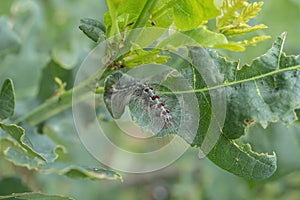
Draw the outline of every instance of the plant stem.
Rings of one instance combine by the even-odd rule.
[[[147,1],[146,1],[145,5],[135,24],[133,25],[133,29],[140,28],[144,27],[147,23],[149,18],[150,18],[151,11],[154,7],[156,3],[159,0],[149,0]]]
[[[147,23],[150,18],[151,12],[153,9],[155,5],[158,0],[147,0],[145,4],[143,9],[141,12],[141,13],[134,24],[131,31],[126,39],[125,44],[126,51],[130,50],[131,44],[137,38],[141,31],[140,29],[146,26]]]
[[[33,126],[38,124],[65,110],[69,108],[73,105],[89,98],[92,98],[94,95],[90,86],[91,86],[93,82],[96,78],[105,69],[101,68],[99,70],[86,80],[75,87],[50,99],[27,114],[15,120],[14,123],[18,123],[26,121],[28,123]],[[98,88],[95,93],[100,94],[104,93],[103,92],[103,88]],[[73,98],[73,95],[75,91],[76,93],[76,98]]]

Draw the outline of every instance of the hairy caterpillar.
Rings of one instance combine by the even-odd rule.
[[[138,123],[144,130],[150,130],[156,134],[161,136],[171,132],[174,132],[176,123],[169,108],[174,108],[174,104],[170,107],[169,106],[166,101],[166,98],[161,95],[157,94],[155,87],[161,87],[160,85],[155,83],[151,84],[145,81],[138,80],[128,75],[124,74],[120,72],[116,72],[106,78],[105,84],[104,101],[107,107],[113,118],[120,118],[124,111],[127,104],[131,112],[132,119]]]

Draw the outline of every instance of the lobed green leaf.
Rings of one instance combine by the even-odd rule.
[[[242,138],[244,142],[248,142],[252,143],[253,148],[263,152],[270,151],[270,149],[276,152],[277,158],[278,156],[277,163],[277,169],[275,173],[272,177],[273,180],[289,174],[296,171],[300,169],[300,163],[299,159],[294,159],[300,157],[300,131],[299,120],[297,122],[287,127],[282,124],[278,123],[271,124],[265,129],[258,125],[254,125],[253,127],[249,128],[249,134]]]
[[[222,74],[222,84],[207,88],[197,89],[196,91],[202,92],[216,90],[219,88],[225,88],[227,98],[226,102],[227,106],[225,123],[222,129],[222,136],[209,154],[208,157],[221,167],[237,175],[253,179],[263,179],[272,175],[276,168],[276,159],[275,155],[258,154],[253,152],[248,148],[235,144],[232,140],[240,137],[245,134],[249,127],[257,123],[265,127],[274,122],[280,122],[286,124],[291,124],[297,119],[295,110],[300,108],[300,75],[299,71],[300,67],[300,60],[298,56],[286,56],[283,52],[283,46],[286,36],[285,32],[275,41],[272,48],[265,54],[253,61],[251,65],[246,65],[242,67],[238,67],[239,62],[230,62],[220,57],[212,51],[208,51],[212,60]],[[195,48],[191,50],[191,55],[193,59],[194,65],[203,68],[205,65],[203,59],[199,59],[202,50]],[[199,135],[194,142],[196,146],[201,146],[204,135]],[[199,101],[203,102],[203,97]],[[227,159],[232,161],[227,163]],[[201,113],[204,113],[202,108]]]

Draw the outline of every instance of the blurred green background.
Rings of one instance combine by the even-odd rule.
[[[207,159],[198,159],[198,150],[190,149],[177,161],[165,169],[152,173],[137,175],[121,173],[125,182],[113,181],[76,180],[57,175],[50,174],[46,175],[13,166],[2,158],[0,158],[0,195],[8,192],[2,184],[7,177],[18,177],[22,180],[12,179],[13,186],[20,188],[24,183],[33,190],[53,194],[60,194],[73,197],[78,200],[119,199],[210,199],[282,199],[295,200],[300,198],[300,134],[299,124],[288,127],[276,124],[272,125],[265,130],[258,126],[252,128],[247,136],[241,139],[250,143],[257,152],[276,152],[278,157],[278,170],[273,177],[265,181],[253,182],[242,179],[226,172],[216,166]],[[94,45],[78,28],[80,19],[87,17],[103,20],[103,15],[107,9],[104,0],[13,0],[0,0],[0,31],[6,23],[13,30],[16,46],[11,49],[11,53],[5,56],[0,55],[0,78],[1,82],[7,77],[13,78],[17,99],[16,115],[23,114],[40,103],[36,97],[39,93],[40,82],[43,68],[48,64],[51,59],[57,61],[66,70],[75,69]],[[294,0],[275,0],[266,1],[259,16],[255,19],[255,23],[265,23],[270,28],[258,33],[271,35],[272,39],[252,47],[241,53],[223,51],[221,52],[233,59],[241,59],[241,63],[247,63],[267,50],[277,36],[286,31],[288,33],[285,50],[289,54],[300,54],[300,1]],[[74,161],[86,165],[98,165],[97,161],[90,156],[81,144],[75,132],[70,113],[65,111],[57,118],[51,119],[47,124],[48,131],[52,131],[66,144],[73,144],[71,155]],[[23,185],[25,191],[30,189]]]

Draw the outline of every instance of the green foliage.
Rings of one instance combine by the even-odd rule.
[[[0,196],[9,195],[13,193],[31,192],[31,190],[24,184],[20,178],[12,177],[6,177],[0,180]]]
[[[106,30],[106,27],[100,22],[96,20],[88,18],[86,18],[81,20],[81,25],[79,26],[80,30],[81,30],[91,39],[95,42],[102,42],[105,38],[104,34]]]
[[[219,10],[215,7],[214,2],[213,0],[205,0],[201,1],[195,0],[181,0],[174,2],[174,6],[173,10],[174,14],[174,23],[176,27],[182,30],[190,30],[196,28],[200,25],[206,23],[207,20],[215,18],[219,13]]]
[[[212,48],[219,45],[223,45],[228,42],[227,41],[226,37],[224,35],[213,32],[206,29],[200,28],[195,28],[195,29],[184,31],[177,32],[173,34],[161,41],[160,42],[156,47],[166,49],[171,48],[169,49],[176,48],[182,48],[188,46],[198,46],[198,45],[209,48]]]
[[[271,49],[264,55],[254,60],[250,66],[247,65],[239,68],[238,62],[229,62],[210,51],[210,56],[214,59],[214,63],[223,75],[224,79],[222,81],[224,85],[217,85],[212,88],[198,88],[194,90],[202,93],[225,86],[227,98],[227,106],[225,123],[223,129],[223,133],[225,137],[221,137],[217,144],[207,156],[220,166],[236,174],[250,178],[265,178],[273,174],[276,168],[276,159],[274,154],[270,156],[263,154],[258,155],[245,146],[240,146],[229,139],[235,139],[240,137],[245,134],[250,126],[256,123],[260,123],[263,127],[267,127],[268,123],[279,122],[289,124],[293,123],[296,119],[295,110],[300,107],[300,102],[295,100],[299,98],[299,83],[300,83],[298,71],[299,67],[299,57],[295,56],[286,56],[282,50],[285,39],[285,34],[282,34],[276,41]],[[199,56],[201,50],[193,49],[191,56],[195,66],[199,66],[203,67],[205,59]],[[201,142],[201,134],[195,142],[198,147]],[[224,159],[223,149],[226,149],[226,162]],[[199,105],[204,99],[203,97],[199,99]]]
[[[25,130],[21,127],[18,126],[14,124],[7,124],[1,123],[0,126],[6,133],[12,137],[12,142],[16,142],[22,147],[23,153],[30,157],[37,157],[45,161],[46,159],[34,149],[30,141],[25,133]],[[10,151],[8,150],[10,149],[6,150],[6,153]]]
[[[13,193],[13,194],[5,196],[0,196],[0,199],[10,199],[12,198],[18,200],[73,200],[73,198],[66,197],[54,195],[49,195],[37,193]]]
[[[137,1],[107,0],[108,11],[104,17],[104,24],[100,21],[85,17],[78,28],[96,44],[108,39],[107,57],[111,56],[113,61],[106,73],[124,68],[123,72],[140,65],[149,64],[166,64],[183,74],[195,87],[189,91],[180,92],[195,92],[198,100],[201,117],[196,137],[191,145],[197,148],[201,147],[210,121],[213,117],[210,93],[225,88],[227,113],[221,136],[207,158],[223,169],[238,176],[256,180],[268,178],[275,172],[270,181],[299,169],[298,155],[299,111],[299,70],[299,57],[286,55],[282,50],[286,34],[281,35],[267,53],[257,58],[249,65],[240,66],[240,62],[230,62],[214,51],[202,48],[220,48],[236,51],[244,51],[247,46],[254,45],[269,38],[265,35],[255,36],[253,32],[260,31],[268,27],[253,20],[261,10],[263,2],[248,3],[243,0],[224,0],[220,9],[210,0],[161,0]],[[98,7],[88,3],[56,1],[37,3],[33,1],[18,1],[1,6],[0,11],[14,4],[11,16],[0,18],[0,76],[4,81],[0,95],[0,119],[5,121],[0,121],[0,167],[6,171],[12,166],[14,173],[23,173],[30,182],[22,183],[18,180],[3,178],[0,182],[0,191],[6,190],[7,194],[1,193],[0,199],[72,199],[66,197],[45,195],[37,193],[22,193],[41,190],[35,186],[34,179],[45,175],[34,173],[50,174],[41,185],[60,188],[62,193],[66,193],[65,185],[71,188],[75,179],[80,178],[76,192],[79,197],[89,198],[81,193],[83,181],[90,186],[94,184],[94,193],[103,195],[108,194],[116,197],[129,198],[139,194],[131,188],[126,188],[133,196],[123,196],[123,191],[106,190],[109,186],[103,184],[99,189],[98,182],[93,183],[88,180],[122,180],[121,176],[116,172],[96,167],[99,163],[94,162],[82,147],[69,123],[72,119],[67,109],[72,106],[72,92],[85,88],[95,89],[94,83],[96,75],[77,88],[72,88],[74,67],[78,65],[86,53],[81,47],[86,47],[86,41],[76,29],[79,18],[90,15],[99,18],[98,10],[92,14],[91,10]],[[168,188],[172,188],[175,198],[208,198],[213,196],[217,199],[227,196],[212,192],[213,184],[221,184],[224,194],[231,195],[225,181],[234,180],[237,185],[250,193],[249,183],[230,174],[224,173],[210,164],[199,162],[193,157],[182,162],[184,175],[175,171],[176,176],[181,178],[175,186],[172,178],[168,182]],[[194,70],[196,66],[209,70],[209,58],[220,71],[221,83],[212,87],[207,86],[200,75]],[[143,105],[130,101],[129,106],[133,120],[143,128],[147,126]],[[193,66],[175,59],[172,53],[183,49],[188,53]],[[158,93],[171,101],[175,96],[164,88],[156,85]],[[100,120],[112,120],[103,112],[103,103],[99,100]],[[101,79],[97,91],[101,94],[107,92]],[[5,77],[11,77],[16,85],[17,107],[15,111],[15,96],[12,81]],[[87,93],[81,93],[78,101],[91,98]],[[188,195],[182,191],[182,187],[194,188]],[[166,77],[167,81],[175,81],[173,74]],[[55,175],[67,176],[71,179],[62,179]],[[161,134],[175,133],[173,129]],[[12,190],[12,183],[20,190]],[[145,190],[140,189],[140,193],[149,190],[149,184]],[[252,186],[252,192],[261,186]],[[152,179],[163,180],[161,175]],[[84,6],[87,5],[86,12],[81,12]],[[246,38],[250,32],[253,38]],[[117,132],[111,128],[110,133]],[[79,3],[82,8],[76,8]],[[36,107],[41,101],[45,102]],[[199,184],[203,185],[199,191]],[[241,197],[235,193],[236,198]]]
[[[58,158],[64,154],[65,150],[63,146],[56,143],[49,137],[40,135],[37,133],[35,129],[28,127],[27,134],[23,128],[15,124],[6,124],[0,121],[0,127],[5,133],[0,132],[1,150],[7,159],[16,165],[25,167],[29,169],[33,169],[42,171],[46,173],[55,173],[64,175],[75,178],[106,179],[121,179],[121,177],[117,174],[108,170],[84,167],[74,165],[61,162],[55,162]],[[1,92],[1,104],[3,107],[3,119],[12,115],[14,108],[14,91],[11,79],[7,79],[4,83]]]
[[[168,1],[164,2],[151,0],[146,2],[142,1],[135,4],[129,1],[108,1],[109,12],[105,14],[106,34],[107,38],[119,34],[116,39],[118,44],[124,42],[127,31],[136,28],[148,27],[149,21],[152,26],[167,28],[173,23],[178,30],[182,30],[183,34],[191,35],[195,41],[182,41],[182,45],[199,45],[207,47],[224,48],[235,51],[245,51],[245,46],[254,45],[269,38],[268,36],[255,36],[249,40],[235,41],[227,41],[225,37],[237,36],[263,29],[268,27],[262,24],[251,26],[247,22],[256,16],[260,10],[263,4],[262,2],[250,4],[243,0],[231,1],[224,1],[223,5],[220,10],[215,6],[213,0],[206,0],[200,1],[192,0]],[[206,25],[208,20],[216,18],[215,37],[219,38],[223,36],[222,40],[212,40],[203,36],[208,33],[213,34],[208,30]],[[176,48],[178,45],[177,35],[166,38],[170,48],[175,43]],[[163,14],[168,17],[167,21],[161,22],[155,18]],[[134,38],[128,36],[128,41]],[[97,35],[97,30],[92,34]],[[138,38],[136,34],[134,39]],[[165,25],[160,26],[161,23]],[[139,22],[144,21],[144,23]]]
[[[210,99],[210,95],[208,92],[221,88],[225,88],[227,97],[226,116],[224,127],[222,129],[222,134],[208,156],[211,160],[224,169],[237,175],[251,179],[264,179],[269,177],[276,171],[276,158],[275,154],[269,155],[264,153],[260,154],[252,151],[250,145],[237,144],[234,140],[244,135],[252,124],[258,123],[266,128],[270,123],[279,122],[286,124],[292,124],[296,119],[295,110],[300,108],[299,95],[300,81],[298,71],[300,64],[299,57],[295,56],[286,56],[283,51],[283,47],[286,34],[282,34],[275,42],[272,48],[265,54],[258,58],[254,59],[251,65],[240,67],[238,62],[230,62],[219,56],[216,52],[202,49],[198,47],[190,48],[190,55],[194,67],[208,72],[211,67],[211,58],[217,69],[221,74],[221,85],[207,86],[196,70],[187,70],[182,64],[178,69],[181,73],[186,70],[185,76],[189,80],[193,80],[195,87],[191,92],[196,92],[197,94],[200,113],[207,117],[200,119],[198,133],[192,145],[201,148],[204,138],[207,133],[209,127],[204,126],[210,117],[207,116],[219,115],[211,112],[212,103],[204,99]],[[117,74],[112,77],[107,79],[105,87],[104,101],[112,114],[112,107],[106,102],[114,102],[119,99],[123,99],[123,105],[116,102],[121,107],[115,109],[119,113],[114,117],[119,118],[124,111],[125,104],[128,104],[134,119],[143,129],[147,127],[154,132],[157,127],[153,126],[148,127],[149,121],[146,117],[144,106],[133,99],[124,100],[131,97],[130,92],[127,94],[117,94],[113,96],[109,93],[111,86],[115,85],[122,75]],[[175,127],[173,130],[168,130],[170,135],[179,129]],[[176,97],[167,95],[168,102]],[[168,74],[167,79],[174,79],[174,75]],[[180,116],[180,113],[174,113],[174,116]],[[156,133],[159,135],[164,135],[167,133]],[[176,79],[172,82],[182,82]],[[210,76],[216,76],[215,72]],[[129,78],[129,82],[135,81]],[[173,105],[173,111],[177,109]],[[180,105],[177,101],[176,105]]]
[[[221,32],[225,32],[228,28],[229,30],[235,28],[237,32],[239,28],[244,29],[245,29],[247,24],[250,19],[255,17],[261,9],[263,2],[255,2],[252,4],[247,3],[245,0],[225,0],[221,8],[221,15],[217,18],[217,22],[216,26]]]
[[[3,84],[2,87],[0,94],[0,118],[1,120],[6,119],[12,116],[14,112],[15,102],[15,97],[12,80],[8,79],[6,79]]]
[[[221,33],[229,37],[233,37],[241,35],[259,30],[265,29],[268,27],[266,25],[262,24],[252,26],[248,24],[249,20],[257,16],[260,11],[262,6],[263,6],[263,2],[259,2],[249,3],[244,0],[224,0],[221,9],[221,15],[216,18],[216,29]],[[258,36],[249,40],[235,42],[235,44],[244,47],[248,45],[253,45],[259,42],[269,38],[270,37],[264,36]],[[225,48],[225,46],[222,47]]]
[[[299,170],[300,164],[299,160],[294,158],[298,158],[300,153],[299,148],[299,121],[287,127],[284,125],[279,123],[271,124],[265,129],[259,125],[255,125],[249,129],[249,133],[243,139],[244,142],[249,142],[254,145],[252,147],[260,151],[267,151],[271,149],[275,151],[277,156],[277,169],[275,173],[271,179],[276,180],[285,176],[292,172]]]
[[[51,59],[44,68],[42,72],[42,75],[40,81],[38,95],[37,95],[39,99],[44,101],[45,100],[60,94],[64,92],[65,91],[62,90],[71,88],[72,82],[73,82],[72,69],[68,69],[64,67],[62,63],[60,63],[53,58],[51,58]],[[55,79],[56,79],[59,78],[60,80],[64,80],[65,84],[64,88],[59,88],[58,83],[56,83]]]
[[[138,46],[136,48],[132,48],[134,49],[129,53],[125,55],[122,61],[123,65],[129,68],[138,66],[139,65],[152,63],[157,64],[163,64],[170,58],[167,56],[159,55],[162,53],[160,49],[156,49],[148,50],[149,51],[144,50]]]

